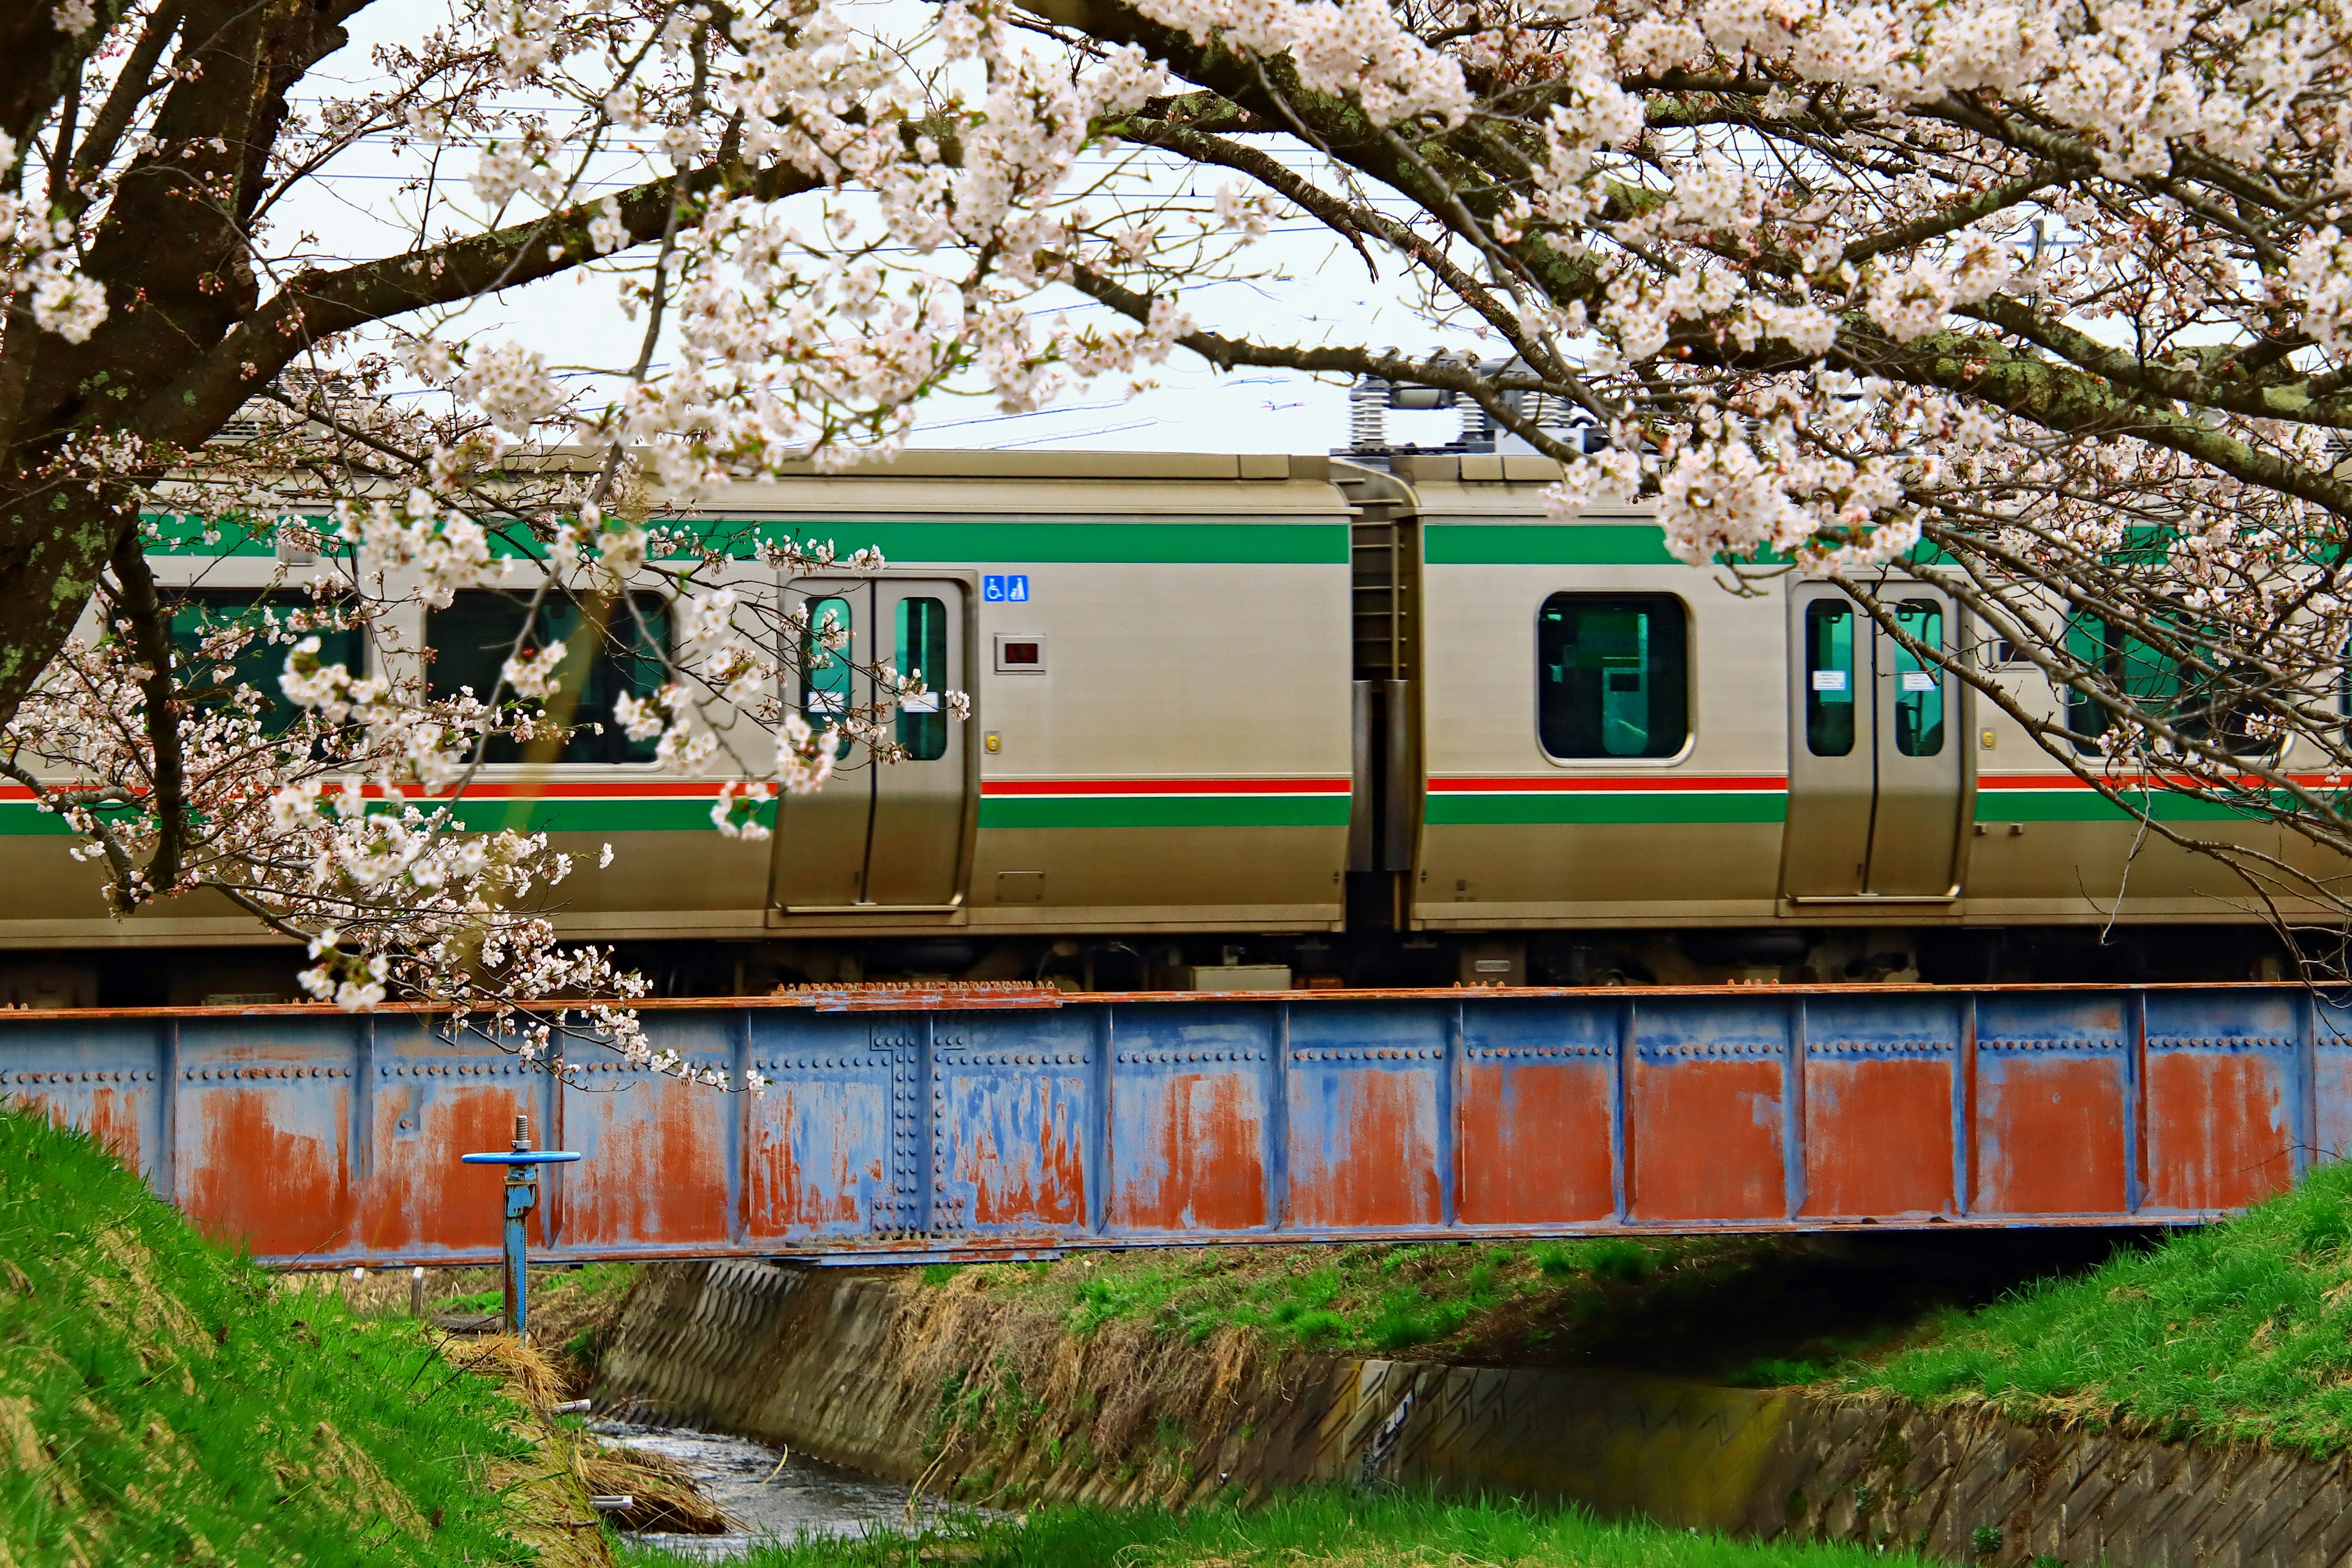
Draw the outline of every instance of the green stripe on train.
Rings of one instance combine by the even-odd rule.
[[[1037,563],[1299,563],[1345,565],[1350,556],[1349,530],[1346,522],[1112,521],[879,521],[835,519],[814,521],[718,521],[706,525],[705,537],[727,542],[730,553],[748,558],[756,542],[831,542],[841,555],[871,546],[892,563],[920,563],[1021,565]],[[159,554],[270,555],[275,546],[232,523],[222,530],[217,543],[207,543],[188,525],[166,520]],[[519,552],[494,540],[493,553],[504,558]]]
[[[0,802],[0,836],[67,836],[73,832],[58,816],[41,811],[28,801]]]
[[[1980,792],[1977,797],[1976,817],[1983,822],[2060,823],[2121,822],[2136,820],[2136,814],[2109,801],[2106,797],[2084,788]],[[2225,802],[2169,792],[2156,792],[2134,799],[2135,805],[2145,804],[2151,816],[2159,821],[2210,822],[2241,822],[2257,819],[2257,814]]]
[[[1786,795],[1779,792],[1701,793],[1645,792],[1616,794],[1583,793],[1507,795],[1439,795],[1427,798],[1424,819],[1431,826],[1631,825],[1779,823],[1784,820]]]

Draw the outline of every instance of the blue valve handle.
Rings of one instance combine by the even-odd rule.
[[[503,1268],[508,1331],[520,1340],[526,1338],[527,1314],[526,1219],[535,1205],[539,1187],[531,1167],[576,1162],[583,1156],[577,1152],[537,1151],[522,1146],[527,1133],[522,1118],[518,1118],[517,1146],[505,1152],[462,1154],[462,1163],[508,1166],[504,1185]]]

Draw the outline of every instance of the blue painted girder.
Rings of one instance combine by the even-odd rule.
[[[449,1039],[433,1015],[394,1009],[359,1017],[314,1007],[0,1014],[0,1089],[94,1131],[207,1229],[286,1268],[494,1261],[499,1254],[499,1175],[457,1158],[504,1142],[520,1112],[582,1163],[546,1173],[530,1238],[535,1259],[799,1256],[889,1262],[1145,1245],[1904,1226],[1996,1226],[2198,1222],[2258,1201],[2352,1142],[2352,1018],[2343,999],[2290,984],[2118,987],[1775,987],[1101,995],[823,993],[646,1006],[647,1035],[693,1065],[766,1076],[763,1094],[728,1094],[593,1057],[565,1088],[481,1039]]]

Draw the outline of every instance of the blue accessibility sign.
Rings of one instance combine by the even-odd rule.
[[[1030,598],[1029,577],[1025,574],[989,574],[983,576],[983,601],[987,603],[1027,603]]]

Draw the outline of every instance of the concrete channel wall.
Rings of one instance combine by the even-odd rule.
[[[845,1271],[722,1262],[655,1267],[635,1290],[604,1360],[603,1403],[649,1419],[732,1431],[900,1480],[999,1499],[1181,1502],[1314,1482],[1395,1483],[1453,1494],[1503,1493],[1758,1537],[1792,1536],[1916,1547],[1956,1563],[2129,1564],[2136,1568],[2304,1568],[2352,1562],[2352,1466],[2254,1447],[2211,1447],[2019,1423],[1978,1407],[1927,1411],[1891,1398],[1736,1389],[1584,1370],[1465,1367],[1426,1362],[1299,1356],[1254,1363],[1229,1342],[1193,1346],[1137,1331],[1106,1345],[1066,1340],[1032,1355],[1033,1381],[980,1425],[965,1425],[956,1395],[991,1309],[985,1300],[942,1303],[912,1270]]]

